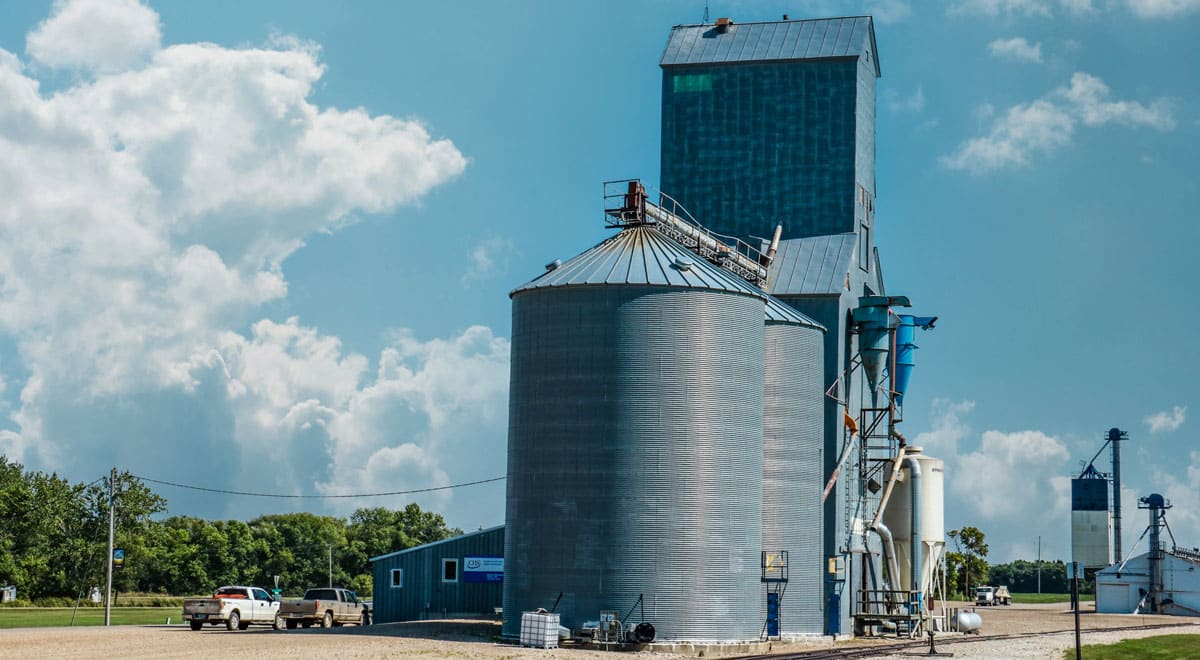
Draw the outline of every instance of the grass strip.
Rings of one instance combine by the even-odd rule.
[[[71,625],[72,608],[51,608],[30,607],[26,608],[0,608],[0,629],[36,627],[65,627]],[[114,607],[111,611],[111,625],[133,625],[164,624],[169,616],[172,624],[182,624],[181,607]],[[75,616],[74,626],[102,626],[104,622],[104,608],[84,608],[80,607]]]

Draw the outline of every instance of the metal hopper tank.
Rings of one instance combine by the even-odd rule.
[[[759,614],[762,501],[764,312],[765,294],[742,279],[711,264],[647,226],[632,226],[514,291],[511,366],[503,634],[517,636],[523,611],[555,608],[564,627],[576,628],[613,610],[628,623],[651,622],[659,640],[719,641],[757,639],[761,629]]]

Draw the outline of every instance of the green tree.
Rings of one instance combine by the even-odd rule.
[[[128,472],[117,472],[112,487],[114,535],[114,548],[124,548],[126,558],[123,569],[113,574],[114,591],[140,591],[140,573],[146,569],[146,557],[151,554],[145,544],[147,532],[154,525],[150,517],[167,509],[167,500],[151,490],[140,480]],[[109,510],[108,477],[101,482],[89,486],[84,493],[85,510],[83,523],[84,535],[93,537],[107,534]],[[107,568],[107,538],[99,560],[101,575]]]
[[[971,599],[970,588],[975,585],[986,584],[988,579],[988,566],[986,559],[989,548],[985,541],[985,534],[976,527],[966,526],[960,529],[952,530],[947,533],[955,546],[955,552],[947,553],[947,568],[950,579],[952,592],[962,593],[965,599]]]
[[[255,537],[266,541],[258,547],[254,563],[254,570],[247,577],[259,584],[268,584],[274,575],[280,575],[281,587],[287,593],[299,593],[310,587],[329,584],[329,557],[331,552],[336,560],[346,546],[346,519],[305,513],[269,514],[258,518],[249,523]],[[339,561],[333,565],[332,579],[335,585],[345,584],[349,577]]]
[[[416,503],[410,503],[402,510],[394,510],[381,507],[357,509],[351,516],[346,533],[347,544],[344,552],[340,554],[342,567],[354,589],[364,595],[372,593],[369,587],[373,582],[369,558],[462,534],[461,530],[448,528],[442,515],[422,510]]]

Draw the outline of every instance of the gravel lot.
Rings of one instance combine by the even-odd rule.
[[[68,628],[32,628],[0,631],[0,657],[92,658],[105,656],[151,658],[211,658],[216,657],[261,658],[300,657],[472,659],[528,658],[586,660],[612,659],[621,656],[603,652],[572,649],[539,650],[494,643],[499,624],[486,621],[444,621],[279,632],[257,627],[241,633],[214,628],[194,633],[182,625]],[[1061,604],[979,608],[984,635],[1026,632],[1064,631],[1034,639],[950,643],[950,638],[939,642],[939,650],[954,653],[954,658],[1052,658],[1074,645],[1073,616]],[[1116,627],[1135,627],[1165,623],[1187,625],[1166,629],[1083,633],[1083,643],[1109,643],[1129,638],[1182,633],[1198,635],[1196,647],[1200,649],[1200,618],[1093,614],[1087,603],[1080,622],[1083,630]],[[801,644],[775,644],[774,651],[809,649],[834,645],[825,639]],[[637,653],[630,656],[665,660],[690,656],[668,653]],[[894,639],[840,641],[837,646],[892,643]]]

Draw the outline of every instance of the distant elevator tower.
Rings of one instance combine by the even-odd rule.
[[[1107,476],[1095,470],[1093,464],[1089,464],[1079,476],[1071,480],[1071,525],[1072,561],[1078,562],[1088,569],[1096,569],[1108,566],[1110,554],[1109,533],[1110,524],[1108,492],[1109,484]]]

